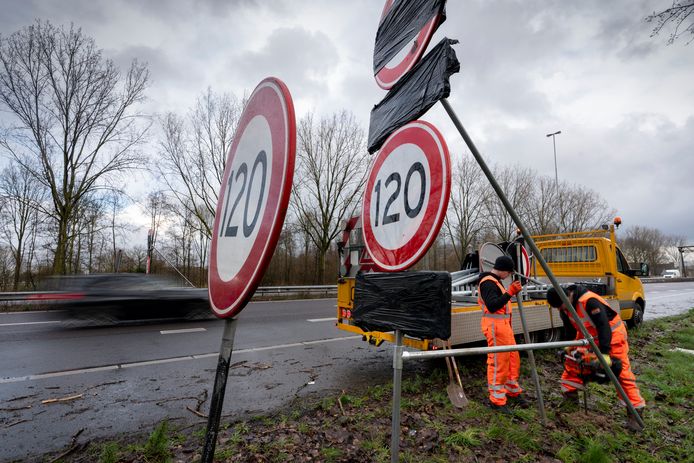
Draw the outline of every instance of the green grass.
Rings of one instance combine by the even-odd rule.
[[[170,441],[168,435],[168,421],[162,421],[152,433],[143,448],[143,453],[148,462],[153,463],[165,463],[171,461],[171,453],[169,449]]]
[[[444,438],[444,442],[449,445],[455,445],[463,447],[476,447],[482,445],[482,440],[480,437],[481,431],[478,429],[473,427],[465,430],[456,432]]]
[[[119,447],[117,443],[113,442],[107,442],[101,446],[101,449],[99,453],[99,463],[116,463],[118,460],[119,451]]]

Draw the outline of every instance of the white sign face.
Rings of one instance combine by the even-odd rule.
[[[230,281],[239,271],[247,260],[260,228],[259,218],[264,216],[270,184],[268,166],[272,166],[272,138],[269,125],[263,116],[255,116],[241,135],[236,154],[230,167],[230,172],[224,197],[221,226],[219,227],[216,254],[219,275],[222,281]]]
[[[364,242],[369,253],[378,267],[386,271],[400,271],[414,265],[423,255],[437,236],[444,218],[450,194],[450,160],[445,142],[433,125],[423,121],[413,121],[392,134],[376,157],[367,181],[362,212]]]
[[[396,147],[383,163],[377,174],[369,212],[373,226],[373,232],[377,242],[384,248],[390,250],[396,250],[413,238],[421,225],[430,195],[427,183],[431,183],[431,173],[429,164],[425,155],[420,147],[410,142]]]
[[[296,141],[296,128],[293,104],[288,89],[278,78],[267,78],[258,85],[251,96],[241,117],[228,156],[217,205],[210,254],[209,281],[209,296],[212,309],[218,317],[230,317],[240,312],[251,297],[262,277],[273,253],[284,221],[290,195],[294,169]]]

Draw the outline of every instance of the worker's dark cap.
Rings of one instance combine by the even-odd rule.
[[[510,257],[506,256],[501,256],[496,259],[493,267],[495,270],[511,272],[514,270],[514,262]]]
[[[551,307],[559,308],[562,304],[562,301],[557,291],[554,287],[552,287],[548,289],[546,298],[548,303]]]

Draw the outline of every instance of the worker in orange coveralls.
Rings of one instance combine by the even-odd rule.
[[[478,303],[483,311],[481,326],[482,331],[485,336],[490,347],[516,344],[511,321],[512,311],[510,299],[521,291],[522,287],[520,281],[514,281],[507,291],[504,287],[502,281],[514,271],[514,264],[512,259],[506,256],[500,256],[496,260],[491,272],[481,272],[478,287]],[[489,396],[489,407],[504,414],[513,414],[507,406],[507,398],[517,405],[525,408],[529,406],[528,402],[520,395],[523,391],[518,382],[520,370],[520,357],[518,351],[488,354],[487,361],[487,373]]]
[[[617,377],[629,400],[641,417],[646,404],[636,384],[636,379],[631,369],[628,354],[629,348],[626,328],[618,312],[611,307],[607,301],[597,294],[579,285],[571,285],[566,289],[566,293],[588,333],[597,340],[600,353],[606,361],[608,365],[612,367],[613,362],[621,362],[621,371]],[[565,361],[565,367],[561,380],[562,393],[568,402],[578,402],[578,389],[583,389],[583,382],[577,367],[569,361]],[[584,338],[575,320],[569,315],[555,288],[550,288],[547,293],[547,300],[550,305],[560,310],[560,315],[570,337],[574,337],[578,340]],[[627,410],[628,420],[625,426],[634,431],[641,431],[641,427],[634,416]]]

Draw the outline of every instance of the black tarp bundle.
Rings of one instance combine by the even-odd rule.
[[[399,272],[397,273],[362,273],[357,276],[355,284],[355,303],[352,317],[356,325],[367,331],[381,331],[385,332],[399,330],[412,337],[427,339],[439,338],[446,339],[450,338],[451,312],[451,275],[447,272]]]
[[[460,64],[451,45],[457,43],[457,40],[443,38],[418,64],[407,73],[393,86],[384,99],[373,108],[371,112],[368,142],[368,150],[371,154],[378,150],[389,135],[399,128],[421,116],[439,100],[448,97],[450,93],[449,77],[460,70]]]
[[[416,36],[417,36],[426,23],[440,13],[441,18],[436,27],[445,21],[445,6],[446,0],[395,0],[395,4],[390,8],[379,24],[375,42],[373,65],[375,75]]]

